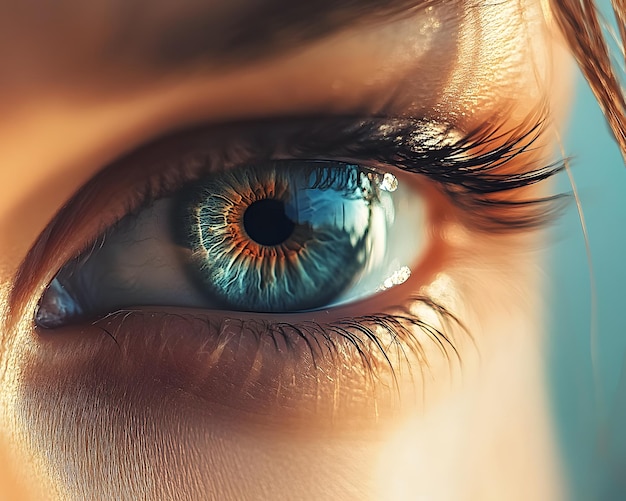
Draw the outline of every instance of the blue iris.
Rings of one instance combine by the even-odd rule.
[[[286,312],[318,308],[326,305],[342,293],[365,268],[371,244],[371,228],[372,208],[378,199],[378,185],[373,180],[374,172],[356,165],[326,161],[278,161],[267,165],[242,167],[207,177],[193,184],[177,202],[175,221],[178,226],[182,221],[181,244],[189,250],[189,270],[197,285],[209,298],[233,310],[267,312]]]

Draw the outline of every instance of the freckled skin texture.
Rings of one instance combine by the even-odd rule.
[[[163,499],[556,500],[563,492],[547,398],[543,359],[541,256],[545,236],[541,232],[475,233],[454,222],[457,209],[432,185],[424,189],[432,209],[432,234],[438,233],[439,248],[410,282],[387,295],[349,308],[340,315],[359,316],[423,290],[444,303],[466,326],[451,333],[462,365],[450,351],[443,353],[434,343],[425,342],[423,359],[411,353],[398,373],[399,407],[388,372],[377,385],[365,383],[344,352],[343,364],[321,366],[325,378],[301,381],[297,369],[265,351],[259,366],[288,371],[274,374],[253,364],[243,376],[230,344],[216,357],[216,346],[190,349],[190,337],[175,321],[162,323],[148,315],[134,317],[117,330],[117,346],[97,327],[75,326],[41,334],[31,323],[39,295],[58,268],[78,251],[92,228],[77,227],[59,254],[45,261],[57,269],[39,269],[9,309],[9,296],[19,264],[56,212],[86,181],[115,158],[160,135],[183,127],[264,117],[352,113],[364,103],[375,109],[395,96],[390,109],[399,116],[436,116],[466,131],[497,118],[512,127],[547,101],[551,122],[528,161],[549,163],[555,150],[556,129],[566,111],[570,71],[569,58],[537,2],[530,0],[469,8],[450,2],[377,27],[349,29],[267,61],[173,73],[159,79],[97,66],[85,76],[67,55],[58,71],[48,70],[53,47],[30,47],[27,59],[10,58],[0,97],[0,326],[2,333],[1,428],[15,476],[0,480],[30,489],[33,499]],[[112,195],[105,205],[90,208],[104,220],[118,200]],[[219,391],[230,379],[244,378],[236,391]],[[260,349],[241,342],[238,350]]]

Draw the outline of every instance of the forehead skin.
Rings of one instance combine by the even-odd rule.
[[[28,52],[51,43],[57,50],[52,66],[81,64],[84,71],[93,63],[101,70],[108,65],[126,64],[126,73],[150,70],[162,71],[176,69],[191,65],[222,68],[247,62],[271,59],[351,27],[368,28],[412,15],[438,2],[433,0],[313,0],[304,4],[281,0],[245,0],[217,1],[189,0],[175,3],[165,0],[95,1],[87,3],[70,0],[59,0],[52,3],[24,0],[18,8],[10,9],[0,19],[0,55],[13,58],[19,56],[26,65],[33,61]],[[37,59],[40,67],[47,62]],[[24,32],[30,34],[26,40],[23,36]],[[81,44],[72,43],[79,38]]]
[[[61,18],[79,4],[64,3],[66,10],[51,12],[32,10],[36,2],[23,3],[21,12],[0,16],[10,43],[0,43],[4,62],[0,98],[0,188],[0,318],[6,317],[8,291],[20,262],[58,209],[103,166],[154,137],[188,126],[265,117],[374,113],[435,117],[452,122],[463,131],[505,115],[513,124],[548,100],[553,115],[561,114],[567,96],[565,79],[552,77],[569,74],[561,46],[551,36],[538,2],[390,2],[366,23],[341,12],[324,32],[304,36],[285,51],[294,30],[269,46],[270,58],[244,50],[231,60],[217,50],[227,42],[216,42],[199,55],[192,50],[178,60],[143,59],[144,51],[159,46],[158,29],[179,15],[168,12],[174,2],[160,2],[163,13],[155,7],[152,39],[143,42],[138,31],[133,49],[95,50],[110,39],[108,27],[99,25],[102,12],[94,9],[79,26],[66,29],[49,29],[47,16]],[[439,499],[460,499],[459,494],[475,499],[555,499],[557,489],[537,352],[536,316],[516,319],[509,311],[505,320],[491,313],[484,329],[514,321],[505,340],[486,347],[486,379],[466,381],[470,389],[423,420],[394,424],[385,442],[320,444],[253,437],[241,444],[223,430],[207,431],[191,419],[181,424],[177,435],[163,435],[160,424],[179,422],[174,405],[171,412],[131,430],[142,443],[133,450],[137,457],[116,457],[117,463],[92,465],[100,477],[88,484],[90,472],[71,472],[94,493],[120,496],[106,481],[132,470],[135,484],[127,488],[159,499],[159,489],[194,489],[194,485],[163,486],[158,468],[173,463],[182,476],[207,467],[220,480],[216,489],[236,499],[260,486],[267,495],[304,488],[311,499],[323,498],[327,488],[338,487],[346,497],[364,498],[355,485],[374,490],[373,498],[411,499],[416,490]],[[31,440],[27,422],[16,418],[16,396],[23,373],[39,369],[27,356],[30,329],[22,325],[16,332],[3,332],[5,345],[14,347],[4,354],[5,371],[1,395],[3,427],[18,450]],[[39,426],[58,440],[67,440],[67,454],[86,454],[67,437],[76,437],[72,411],[83,390],[61,408],[50,408],[59,383],[51,378],[40,392],[30,394],[29,410],[39,408]],[[109,437],[123,436],[130,417],[103,415],[104,409],[92,409],[96,433],[107,428]],[[34,484],[45,482],[38,467],[45,460],[36,456],[29,465]],[[537,370],[530,378],[517,379],[501,366]],[[474,461],[460,456],[459,450],[475,450],[481,445],[488,451]],[[511,436],[510,427],[532,427],[532,436]],[[450,471],[460,471],[461,477],[453,488],[447,481]],[[520,289],[534,290],[537,284],[530,278],[517,284]],[[505,465],[502,461],[502,451],[517,451]],[[206,457],[213,450],[223,454],[221,462]],[[175,444],[161,452],[150,445],[159,443]],[[405,16],[398,15],[397,6],[410,6]],[[135,417],[132,401],[125,411]],[[410,469],[419,464],[419,475]]]

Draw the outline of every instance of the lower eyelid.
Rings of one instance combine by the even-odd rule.
[[[116,392],[124,388],[142,399],[162,398],[182,393],[197,405],[210,409],[218,418],[244,420],[248,425],[280,426],[284,429],[306,425],[311,432],[348,432],[357,422],[360,430],[368,429],[397,416],[403,405],[416,400],[426,362],[420,358],[431,352],[451,359],[456,356],[452,345],[405,312],[404,316],[378,315],[323,324],[305,320],[298,323],[277,323],[274,316],[265,321],[257,317],[234,319],[220,314],[225,312],[201,313],[194,311],[151,311],[146,309],[116,313],[98,321],[89,327],[77,326],[38,333],[40,356],[47,359],[37,364],[37,377],[47,371],[67,373],[65,377],[91,385],[112,384]],[[376,342],[366,337],[366,330],[375,333]]]

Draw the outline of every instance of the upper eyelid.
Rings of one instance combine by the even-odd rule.
[[[411,174],[421,175],[437,183],[463,211],[479,216],[466,220],[474,229],[501,232],[536,228],[559,212],[563,195],[553,195],[536,198],[526,196],[524,188],[542,182],[562,170],[565,161],[547,162],[544,138],[549,120],[547,107],[540,106],[531,111],[524,120],[512,126],[507,124],[507,113],[502,114],[468,132],[463,131],[451,124],[418,118],[344,116],[293,118],[230,124],[233,133],[241,134],[247,147],[262,160],[275,156],[286,158],[339,160],[383,168],[393,167]],[[270,151],[263,151],[263,144],[272,144],[274,149]]]
[[[544,180],[560,170],[561,165],[553,164],[535,169],[529,164],[515,170],[502,168],[520,156],[533,151],[544,133],[548,120],[547,111],[541,108],[530,112],[524,121],[508,128],[504,124],[507,118],[505,114],[466,132],[452,124],[419,118],[372,117],[352,116],[291,117],[232,123],[181,131],[137,148],[139,152],[159,145],[162,141],[173,142],[190,134],[198,136],[206,150],[220,148],[225,152],[227,162],[231,153],[223,144],[230,146],[237,140],[237,149],[244,149],[252,161],[282,158],[353,160],[396,167],[409,173],[421,174],[443,184],[461,186],[469,192],[484,194],[511,190]],[[181,161],[177,168],[185,168]],[[207,160],[211,161],[211,155],[207,154]]]

